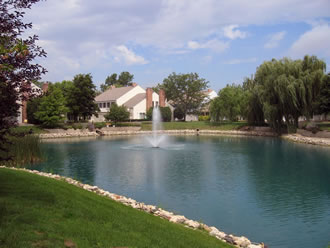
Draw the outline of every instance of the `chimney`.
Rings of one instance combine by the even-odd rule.
[[[165,97],[166,99],[165,95],[165,91],[162,89],[160,89],[159,92],[159,106],[161,107],[165,107]]]
[[[212,93],[212,89],[208,89],[209,94],[211,91]]]
[[[153,92],[152,88],[147,88],[146,91],[146,111],[148,111],[152,106],[152,94]]]
[[[137,83],[133,82],[132,85],[134,87],[138,86],[137,85]]]
[[[42,92],[45,93],[47,92],[49,87],[49,83],[45,83],[43,84],[42,85]]]

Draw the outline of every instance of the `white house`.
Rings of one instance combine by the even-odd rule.
[[[150,107],[159,106],[164,107],[168,104],[165,103],[165,93],[161,90],[159,95],[150,88],[144,89],[140,86],[133,82],[132,86],[122,87],[118,88],[112,87],[99,95],[95,99],[95,101],[98,105],[101,111],[98,113],[98,117],[92,116],[91,120],[96,122],[101,121],[105,121],[104,115],[108,113],[112,104],[115,103],[119,106],[125,106],[130,113],[130,119],[145,119],[147,111]]]
[[[214,90],[210,89],[207,90],[202,92],[205,94],[205,97],[202,104],[205,106],[200,110],[202,116],[203,115],[209,115],[209,102],[213,99],[218,96],[216,92]],[[186,117],[186,121],[198,121],[198,115],[192,114],[187,114]]]

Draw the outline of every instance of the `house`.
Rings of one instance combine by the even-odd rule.
[[[202,103],[203,107],[200,110],[200,114],[205,116],[209,115],[209,104],[211,100],[218,96],[216,92],[214,91],[215,90],[209,89],[203,92],[205,96],[205,97]],[[198,121],[198,115],[192,114],[187,114],[186,117],[186,121]]]
[[[19,113],[16,120],[19,125],[28,122],[27,117],[27,105],[28,97],[27,100],[22,101],[18,101],[19,105],[20,103]],[[41,89],[33,83],[31,83],[31,86],[30,86],[35,95],[40,95],[43,93],[41,92],[46,92],[48,89],[48,83],[44,83]]]
[[[98,117],[92,116],[91,120],[97,122],[101,121],[105,121],[104,116],[109,112],[111,105],[115,103],[119,106],[125,106],[130,114],[130,119],[138,119],[142,120],[146,118],[146,114],[149,108],[157,106],[163,107],[168,106],[165,97],[165,92],[162,90],[160,90],[159,94],[155,93],[151,88],[144,89],[136,83],[133,83],[132,86],[123,87],[115,88],[117,87],[112,87],[99,95],[95,98],[95,102],[98,104],[100,111],[98,114]]]

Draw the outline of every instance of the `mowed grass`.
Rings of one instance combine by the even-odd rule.
[[[0,248],[29,247],[160,247],[232,247],[210,236],[206,232],[199,230],[192,230],[177,224],[171,223],[167,221],[108,199],[66,183],[62,181],[58,181],[25,172],[0,168]]]
[[[321,129],[319,130],[326,131],[330,131],[330,122],[319,122],[321,123],[317,123],[317,126]]]
[[[225,122],[217,123],[205,121],[194,121],[190,122],[163,122],[163,126],[164,130],[177,130],[190,129],[211,130],[236,130],[242,127],[247,125],[247,122]],[[141,128],[141,130],[152,130],[152,123],[150,122],[143,122]]]

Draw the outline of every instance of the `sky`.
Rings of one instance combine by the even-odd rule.
[[[217,91],[229,84],[242,83],[245,77],[249,77],[255,73],[257,67],[265,61],[287,57],[294,59],[302,59],[304,55],[315,55],[326,62],[330,68],[330,0],[182,0],[123,0],[119,1],[99,0],[67,0],[63,1],[49,0],[39,2],[26,12],[25,19],[33,24],[33,29],[29,30],[25,35],[36,34],[40,37],[38,43],[47,53],[47,57],[37,61],[49,71],[41,80],[55,82],[66,80],[72,80],[74,76],[80,73],[90,73],[96,86],[104,82],[107,76],[127,70],[135,76],[133,81],[144,87],[151,87],[161,83],[170,73],[186,73],[195,72],[208,81],[211,88]]]

